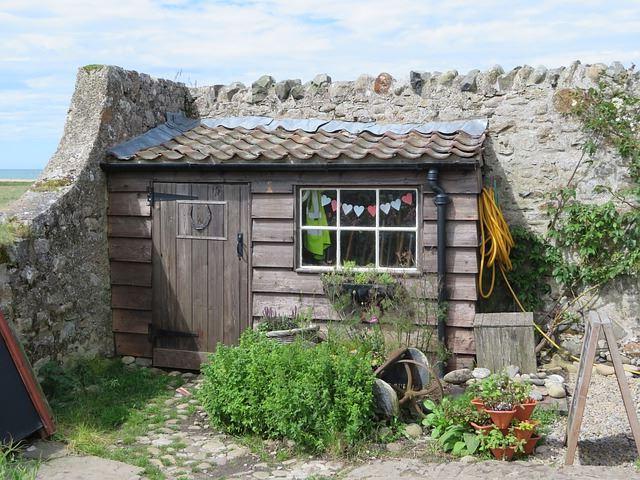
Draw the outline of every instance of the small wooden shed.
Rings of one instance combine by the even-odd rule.
[[[114,336],[117,354],[152,358],[156,366],[195,369],[218,342],[233,343],[268,306],[287,313],[295,306],[310,307],[316,321],[334,320],[336,314],[323,293],[320,274],[348,261],[418,277],[437,273],[437,215],[434,188],[446,192],[446,257],[447,345],[454,355],[449,368],[470,364],[474,357],[473,321],[475,316],[478,233],[477,198],[481,188],[482,147],[487,123],[485,119],[407,124],[383,124],[304,119],[276,119],[265,117],[237,117],[189,119],[179,114],[169,114],[167,123],[110,150],[102,165],[108,176],[108,222]],[[435,177],[427,179],[429,169]]]

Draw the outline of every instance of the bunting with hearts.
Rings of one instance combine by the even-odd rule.
[[[389,215],[392,211],[400,211],[402,205],[412,206],[414,203],[414,193],[409,192],[394,200],[389,202],[381,203],[379,206],[380,211],[385,215]],[[372,217],[376,217],[377,210],[375,205],[355,205],[347,203],[341,203],[342,213],[346,216],[352,213],[356,215],[359,219],[365,211]],[[323,195],[322,202],[323,206],[330,204],[333,211],[336,211],[338,207],[336,200],[331,200],[330,198]]]

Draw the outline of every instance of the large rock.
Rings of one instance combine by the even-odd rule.
[[[552,398],[565,398],[566,396],[566,391],[564,385],[554,382],[552,382],[547,385],[547,389],[549,394]]]
[[[445,382],[457,385],[463,384],[474,377],[471,370],[467,368],[460,369],[454,370],[446,374],[443,379]]]
[[[375,409],[378,416],[385,418],[392,418],[398,416],[400,409],[397,395],[393,388],[388,383],[383,380],[378,378],[375,382],[374,387],[374,396],[376,408]]]
[[[251,91],[251,103],[258,103],[264,100],[268,96],[270,88],[274,85],[275,81],[274,78],[268,75],[263,75],[257,80],[252,84]]]

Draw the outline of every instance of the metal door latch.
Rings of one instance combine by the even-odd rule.
[[[237,255],[239,260],[242,260],[244,256],[244,238],[243,233],[238,233],[237,236]]]

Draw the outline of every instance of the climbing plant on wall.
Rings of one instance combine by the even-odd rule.
[[[569,101],[568,114],[579,120],[584,134],[583,153],[566,185],[554,192],[548,206],[550,221],[547,236],[549,243],[548,257],[552,264],[552,275],[562,288],[561,296],[565,305],[558,306],[554,322],[549,326],[550,331],[562,321],[572,304],[580,299],[583,306],[587,306],[610,281],[623,276],[640,274],[640,98],[631,91],[629,78],[615,79],[603,77],[596,87],[585,90],[574,90],[564,97]],[[602,194],[604,200],[587,202],[580,199],[578,192],[582,186],[577,172],[585,165],[593,168],[612,167],[603,163],[611,161],[611,156],[602,156],[602,151],[612,151],[618,155],[621,162],[614,167],[625,172],[618,186],[604,185],[594,187],[593,192]]]

